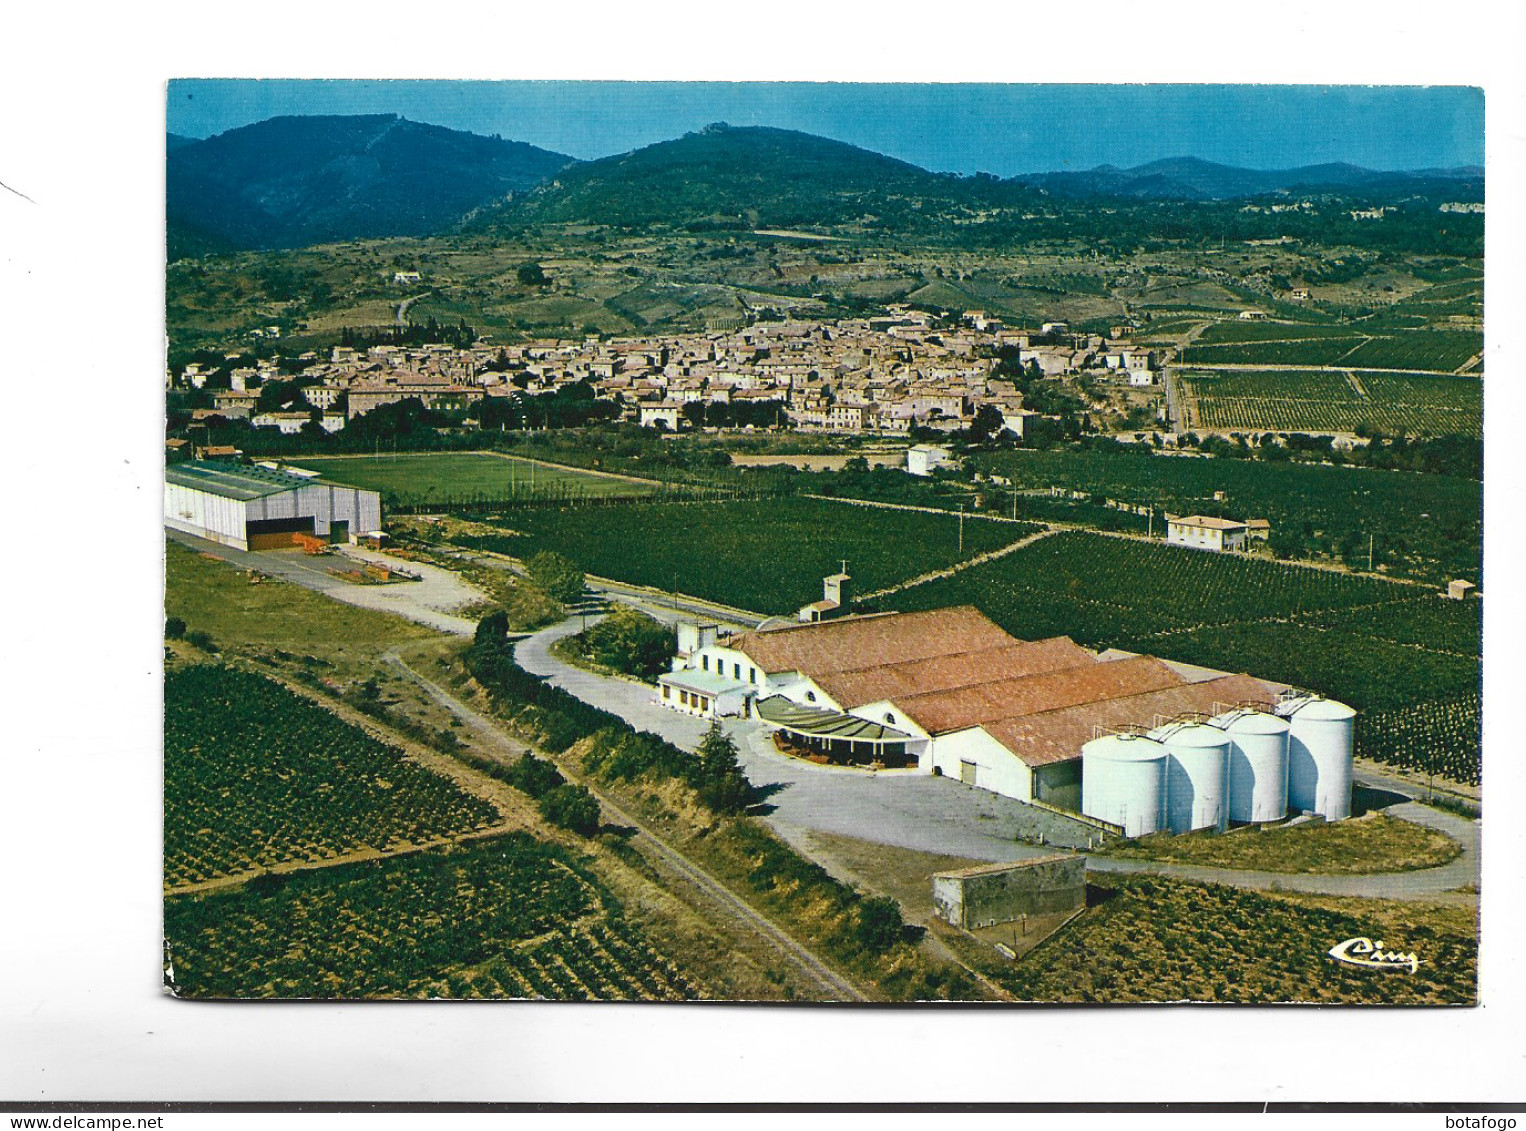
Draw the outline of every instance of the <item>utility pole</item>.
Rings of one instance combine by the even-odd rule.
[[[958,531],[959,530],[958,552],[961,556],[963,551],[964,509],[964,504],[960,503]]]

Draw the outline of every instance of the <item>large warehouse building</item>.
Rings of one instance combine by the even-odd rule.
[[[1350,813],[1351,710],[1322,700],[1288,698],[1286,689],[1248,675],[1224,674],[1144,656],[1089,652],[1065,636],[1029,642],[1016,639],[968,606],[924,612],[857,616],[826,622],[761,629],[722,638],[710,626],[681,626],[675,669],[658,679],[659,703],[694,715],[747,715],[764,721],[785,750],[835,762],[917,767],[1021,800],[1086,814],[1134,835],[1165,829],[1223,827],[1231,820],[1276,820],[1287,813],[1291,768],[1295,806],[1339,819]],[[1301,757],[1298,732],[1313,734],[1320,756]],[[1244,798],[1231,798],[1230,780],[1241,784]],[[1328,714],[1340,717],[1335,724],[1314,723]]]
[[[304,535],[332,542],[351,542],[382,527],[379,493],[327,482],[312,473],[300,473],[267,466],[208,460],[169,466],[165,474],[164,520],[167,527],[241,550],[266,550],[296,545],[295,535]]]

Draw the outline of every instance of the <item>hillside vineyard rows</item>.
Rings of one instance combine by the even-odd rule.
[[[401,749],[378,740],[329,711],[264,676],[215,665],[198,665],[168,671],[165,683],[165,774],[164,866],[166,886],[173,887],[290,863],[327,860],[360,848],[382,850],[487,828],[499,819],[494,807],[409,759]]]
[[[1348,538],[1364,544],[1373,537],[1381,554],[1387,548],[1403,574],[1441,584],[1453,577],[1477,577],[1481,566],[1483,494],[1480,481],[1461,477],[1243,460],[1148,456],[1124,457],[1094,452],[1025,451],[974,456],[979,469],[1009,479],[1016,489],[1082,491],[1131,505],[1156,507],[1157,535],[1163,512],[1215,514],[1268,518],[1275,533],[1293,531],[1331,551]]]
[[[1190,884],[1159,877],[1118,879],[1100,879],[1105,902],[1069,929],[1040,944],[1022,963],[998,973],[1003,986],[1021,1000],[1049,1002],[1170,1002],[1186,1000],[1228,1003],[1469,1004],[1476,996],[1477,941],[1463,934],[1423,925],[1384,931],[1383,939],[1393,949],[1417,951],[1425,956],[1415,975],[1394,981],[1395,975],[1343,967],[1326,955],[1332,941],[1369,934],[1374,926],[1363,916],[1309,907],[1219,885]]]
[[[1403,373],[1379,373],[1356,370],[1348,372],[1233,371],[1219,374],[1183,373],[1181,380],[1188,407],[1186,427],[1251,431],[1355,432],[1362,428],[1388,435],[1421,434],[1481,434],[1483,388],[1476,378]]]
[[[608,893],[571,863],[560,850],[520,833],[493,839],[299,873],[261,877],[226,893],[168,898],[165,909],[166,957],[176,991],[198,998],[428,998],[507,997],[567,1000],[678,1000],[700,996],[701,990],[656,952],[620,914]]]
[[[631,504],[615,508],[521,511],[495,522],[505,528],[503,535],[467,535],[457,538],[463,545],[521,556],[548,549],[563,554],[593,574],[691,595],[766,614],[788,614],[821,596],[820,578],[838,571],[846,558],[858,592],[869,592],[1007,545],[1041,528],[1031,524],[969,519],[963,523],[963,552],[959,551],[960,521],[957,515],[876,509],[806,498],[785,498],[768,501],[730,501],[705,504]]]

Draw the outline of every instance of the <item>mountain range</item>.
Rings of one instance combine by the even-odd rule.
[[[919,231],[991,208],[1028,208],[1048,198],[1159,201],[1215,201],[1298,189],[1384,196],[1443,191],[1460,199],[1482,199],[1483,171],[1475,167],[1386,173],[1339,162],[1277,171],[1244,169],[1183,156],[1123,169],[1112,166],[1002,178],[938,173],[842,142],[782,128],[714,126],[622,154],[586,162],[529,145],[410,121],[394,115],[278,117],[200,141],[167,134],[167,218],[170,258],[240,248],[263,249],[386,236],[420,236],[462,228],[492,232],[542,223],[594,223],[634,229],[656,224],[700,230],[852,225],[862,230]]]

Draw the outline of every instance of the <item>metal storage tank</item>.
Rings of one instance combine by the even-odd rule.
[[[1351,805],[1355,711],[1345,704],[1315,696],[1305,696],[1280,704],[1276,712],[1289,720],[1289,778],[1288,803],[1291,807],[1322,816],[1329,820],[1342,820],[1350,817]]]
[[[1135,837],[1157,832],[1163,827],[1167,753],[1162,745],[1144,736],[1132,734],[1110,734],[1092,740],[1082,746],[1082,813],[1124,827],[1126,837]]]
[[[1231,742],[1229,768],[1229,819],[1236,822],[1257,823],[1281,820],[1286,817],[1288,796],[1289,724],[1284,718],[1255,709],[1236,709],[1215,717],[1210,723],[1229,734]]]
[[[1150,732],[1150,736],[1163,743],[1168,753],[1166,776],[1166,822],[1172,832],[1179,833],[1205,828],[1227,829],[1229,816],[1229,736],[1221,729],[1197,722],[1170,723]]]

